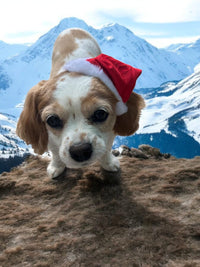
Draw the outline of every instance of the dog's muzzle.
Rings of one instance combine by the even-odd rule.
[[[91,156],[93,151],[92,146],[90,143],[76,143],[78,144],[73,144],[71,147],[70,145],[69,152],[72,159],[78,162],[83,162],[89,160]]]

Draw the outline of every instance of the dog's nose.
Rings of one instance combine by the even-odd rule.
[[[70,154],[73,159],[78,162],[82,162],[88,160],[91,156],[93,151],[92,149],[92,145],[89,143],[77,143],[79,144],[75,144],[71,146],[70,145],[69,152]]]

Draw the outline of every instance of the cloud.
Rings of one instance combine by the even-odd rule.
[[[198,39],[200,38],[200,35],[192,37],[178,37],[162,38],[153,38],[149,37],[145,38],[148,42],[155,46],[159,48],[166,48],[166,47],[171,45],[172,44],[186,44],[194,42]]]
[[[194,41],[200,38],[200,20],[199,22],[195,22],[163,23],[134,23],[130,29],[137,35],[146,40],[152,44],[158,47],[165,47],[173,43],[189,43]]]
[[[187,22],[192,21],[200,21],[200,4],[199,0],[162,0],[164,1],[158,0],[143,0],[135,1],[131,0],[117,1],[107,1],[104,0],[100,1],[98,6],[95,10],[98,15],[104,17],[102,18],[109,17],[114,17],[118,18],[125,17],[129,18],[136,22],[159,23]]]
[[[52,1],[46,0],[16,0],[6,0],[1,4],[0,29],[0,40],[13,42],[15,40],[19,42],[29,42],[34,41],[40,36],[59,23],[61,19],[72,16],[82,19],[92,26],[97,27],[110,22],[117,22],[129,27],[133,27],[134,23],[159,23],[191,21],[200,20],[200,5],[199,0],[163,0],[140,0],[136,1],[130,0],[97,0],[83,0],[75,0],[71,1],[61,0]],[[25,37],[22,33],[29,33],[33,31],[33,34]],[[16,34],[15,39],[14,38],[15,32]]]

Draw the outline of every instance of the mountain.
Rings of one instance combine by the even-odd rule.
[[[194,42],[186,44],[182,44],[170,45],[167,49],[167,50],[176,54],[180,57],[182,62],[183,62],[187,65],[189,69],[194,69],[196,65],[200,62],[200,39],[199,39]]]
[[[200,155],[200,134],[199,130],[200,120],[200,69],[193,73],[193,74],[179,82],[172,82],[162,85],[161,87],[155,88],[141,89],[137,91],[143,95],[146,101],[146,107],[143,111],[141,119],[141,125],[139,130],[135,136],[126,138],[117,137],[114,147],[124,143],[130,146],[137,146],[143,143],[146,143],[160,148],[163,153],[166,152],[171,153],[178,157],[184,157],[191,158],[196,155]]]
[[[7,114],[0,113],[0,158],[3,157],[8,158],[9,156],[20,155],[24,154],[26,151],[27,146],[25,144],[18,136],[17,138],[15,131],[17,122],[17,118],[11,115]]]
[[[0,113],[0,174],[4,171],[10,171],[11,168],[16,166],[22,163],[27,156],[28,154],[33,153],[32,149],[25,144],[16,134],[15,131],[17,122],[17,118],[11,115],[7,114]]]
[[[76,27],[82,28],[90,32],[96,39],[100,45],[102,52],[110,55],[116,58],[143,70],[142,76],[138,79],[137,88],[157,86],[164,82],[171,80],[180,80],[190,74],[191,72],[186,64],[182,62],[179,56],[172,52],[162,50],[158,49],[139,37],[125,27],[118,24],[111,24],[99,29],[95,29],[88,25],[83,21],[76,18],[68,18],[63,20],[59,24],[44,35],[40,37],[38,41],[17,56],[13,58],[5,60],[1,65],[0,70],[0,103],[1,111],[10,114],[19,115],[20,110],[15,108],[17,104],[22,102],[28,90],[39,81],[43,79],[48,79],[50,73],[51,63],[51,56],[54,43],[60,32],[67,28]]]
[[[79,266],[116,266],[191,267],[200,267],[200,229],[199,225],[200,219],[199,207],[200,195],[200,157],[189,160],[183,159],[157,157],[149,152],[154,148],[142,147],[142,151],[146,151],[146,159],[131,157],[126,153],[127,148],[122,150],[120,157],[121,172],[115,173],[102,172],[97,164],[82,170],[68,170],[56,180],[50,180],[47,176],[46,169],[48,160],[40,157],[31,157],[22,165],[8,173],[1,173],[0,178],[1,207],[0,212],[0,252],[1,266],[9,267],[20,266],[52,266],[56,267]]]
[[[18,56],[13,53],[14,49],[7,45],[11,49],[7,58],[0,63],[0,112],[5,120],[0,121],[1,128],[0,139],[1,145],[0,150],[4,151],[4,155],[16,150],[22,152],[28,149],[23,142],[20,142],[14,131],[15,131],[16,121],[21,111],[24,99],[29,89],[34,85],[41,80],[49,78],[51,66],[51,56],[54,43],[59,33],[68,28],[78,27],[86,30],[92,34],[98,42],[103,52],[134,66],[142,69],[143,73],[138,80],[136,91],[142,94],[146,100],[147,108],[143,111],[142,120],[142,124],[138,133],[132,137],[123,138],[117,137],[114,144],[114,147],[124,144],[135,146],[145,143],[161,148],[162,152],[171,153],[179,157],[192,157],[196,155],[200,155],[199,145],[200,139],[196,126],[199,121],[198,109],[199,94],[199,74],[197,65],[200,61],[197,61],[200,56],[199,45],[198,41],[185,47],[185,50],[180,46],[168,48],[168,50],[158,49],[136,35],[124,26],[117,24],[110,24],[98,29],[89,26],[83,21],[76,18],[68,18],[61,21],[58,25],[42,36],[31,46],[22,47],[21,53],[18,49]],[[7,126],[8,120],[11,124],[12,132],[8,131]],[[11,132],[12,138],[8,136]]]
[[[19,44],[9,44],[2,41],[0,41],[0,62],[13,57],[18,55],[23,52],[23,51],[27,49],[27,45]]]

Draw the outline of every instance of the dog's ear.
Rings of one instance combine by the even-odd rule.
[[[40,114],[42,107],[44,107],[48,99],[45,99],[44,95],[45,93],[44,86],[46,83],[46,81],[41,81],[31,89],[28,93],[25,101],[23,110],[18,121],[16,132],[19,137],[24,140],[27,144],[31,144],[35,152],[39,154],[42,154],[47,150],[48,136],[46,129],[45,124],[42,120]]]
[[[127,136],[131,135],[136,132],[139,127],[139,120],[142,108],[146,107],[145,106],[145,103],[143,98],[139,95],[133,92],[130,97],[126,104],[128,108],[128,111],[124,114],[120,116],[117,116],[116,122],[113,129],[116,134],[122,136]]]

